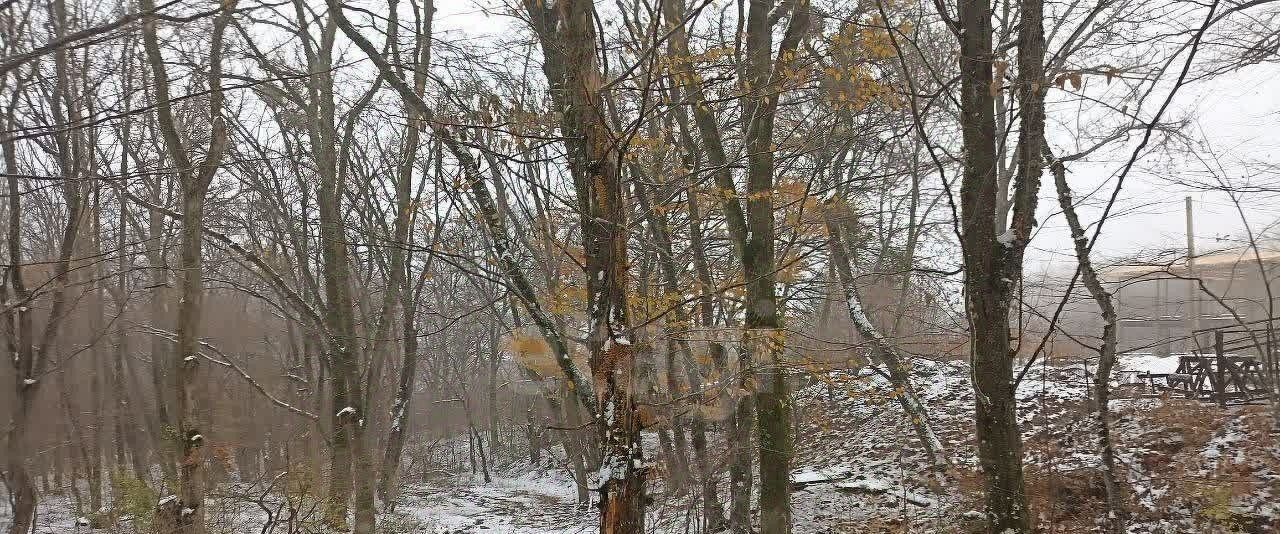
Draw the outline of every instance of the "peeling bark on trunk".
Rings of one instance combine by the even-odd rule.
[[[582,217],[583,242],[586,265],[590,359],[597,431],[603,455],[600,471],[601,534],[644,532],[645,480],[646,474],[640,437],[640,423],[635,410],[633,335],[628,321],[627,288],[626,211],[617,145],[603,112],[602,81],[598,66],[593,3],[587,0],[561,0],[549,8],[538,2],[526,1],[526,7],[543,48],[544,70],[552,90],[552,99],[561,112],[560,127],[568,153],[568,163]]]

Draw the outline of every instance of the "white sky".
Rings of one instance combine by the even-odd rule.
[[[1193,157],[1154,153],[1141,158],[1127,180],[1115,211],[1123,215],[1108,222],[1095,252],[1111,258],[1132,256],[1145,250],[1185,247],[1185,196],[1192,196],[1197,253],[1241,243],[1246,237],[1239,215],[1225,193],[1197,191],[1173,182],[1179,179],[1203,179],[1206,175],[1200,161]],[[1166,119],[1185,117],[1192,120],[1185,133],[1198,138],[1207,138],[1212,151],[1217,154],[1228,177],[1242,182],[1249,174],[1264,174],[1259,178],[1280,182],[1280,64],[1254,65],[1244,70],[1184,88],[1176,97]],[[1133,143],[1093,164],[1078,166],[1068,177],[1077,193],[1103,185],[1095,206],[1081,211],[1081,217],[1092,223],[1115,184],[1112,179],[1136,145],[1136,138]],[[1034,262],[1073,265],[1065,223],[1057,216],[1048,220],[1029,253]],[[1243,197],[1242,204],[1255,234],[1280,219],[1280,205],[1274,195],[1253,194]],[[1041,219],[1056,205],[1052,183],[1046,183],[1042,192]],[[1273,167],[1268,171],[1258,171],[1264,164]]]
[[[1164,152],[1153,152],[1141,157],[1126,181],[1125,188],[1094,252],[1102,259],[1130,257],[1159,250],[1185,247],[1184,197],[1193,197],[1197,248],[1200,253],[1241,243],[1245,236],[1239,215],[1224,193],[1195,191],[1173,181],[1205,177],[1203,165],[1197,159]],[[1208,140],[1231,179],[1240,181],[1263,165],[1270,165],[1270,178],[1280,183],[1280,63],[1249,66],[1241,71],[1183,87],[1164,119],[1190,118],[1187,135]],[[450,39],[503,40],[513,31],[524,31],[506,12],[501,0],[437,0],[436,28]],[[1043,226],[1028,252],[1028,273],[1075,266],[1068,233],[1058,211],[1052,179],[1046,174],[1038,218]],[[1088,205],[1079,210],[1087,225],[1095,221],[1114,184],[1114,177],[1138,142],[1136,135],[1130,144],[1070,166],[1069,179],[1078,199],[1091,190],[1095,192]],[[1244,197],[1244,208],[1255,233],[1280,220],[1280,202],[1272,195],[1255,194]],[[1166,93],[1155,92],[1142,116],[1149,118]],[[1097,79],[1086,78],[1085,83],[1102,83]]]

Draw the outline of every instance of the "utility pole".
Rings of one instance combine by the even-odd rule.
[[[1186,234],[1187,256],[1186,262],[1188,283],[1187,290],[1187,304],[1184,308],[1185,312],[1191,314],[1192,320],[1189,324],[1193,333],[1201,328],[1201,311],[1197,292],[1198,286],[1197,275],[1195,265],[1195,246],[1192,197],[1188,195],[1185,199]]]
[[[1114,299],[1114,304],[1117,316],[1116,325],[1117,350],[1119,351],[1121,346],[1125,341],[1123,315],[1122,307],[1124,302],[1123,295],[1124,283],[1117,281],[1115,286]]]

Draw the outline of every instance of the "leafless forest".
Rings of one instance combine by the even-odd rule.
[[[0,420],[0,522],[10,534],[90,532],[147,534],[492,533],[1260,533],[1280,530],[1280,356],[1275,326],[1280,254],[1280,1],[1258,0],[0,0]]]

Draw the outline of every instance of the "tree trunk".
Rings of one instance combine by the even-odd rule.
[[[207,371],[197,350],[203,298],[202,229],[206,194],[228,143],[226,126],[221,115],[224,97],[221,87],[223,37],[235,4],[232,0],[215,20],[212,36],[208,81],[210,89],[208,120],[213,129],[207,156],[197,167],[191,160],[171,110],[169,84],[157,36],[155,17],[147,17],[143,25],[143,41],[156,93],[156,111],[165,149],[177,168],[182,201],[180,272],[181,287],[176,329],[176,351],[171,361],[178,374],[175,385],[177,404],[176,430],[182,452],[179,463],[178,502],[180,509],[176,519],[180,534],[202,534],[206,531],[204,502],[207,483],[205,448],[209,444],[210,406],[206,387]],[[140,0],[140,10],[147,13],[155,9],[153,0]]]
[[[544,58],[543,70],[552,89],[552,100],[562,113],[560,127],[568,153],[568,165],[577,197],[583,235],[583,250],[586,261],[590,360],[595,406],[599,409],[597,434],[603,444],[600,534],[644,532],[644,482],[647,471],[644,462],[633,388],[634,354],[628,317],[627,288],[626,211],[617,148],[603,111],[602,78],[598,66],[593,2],[586,0],[562,0],[549,9],[540,2],[526,0],[526,8],[541,42]]]
[[[774,122],[779,96],[775,94],[776,70],[773,60],[773,2],[769,0],[752,0],[746,24],[743,85],[748,94],[743,99],[745,130],[744,142],[747,154],[747,184],[746,235],[742,255],[745,290],[745,351],[751,367],[744,368],[744,374],[750,371],[759,387],[756,393],[759,455],[761,533],[766,534],[786,534],[791,531],[790,468],[793,452],[791,404],[782,353],[785,342],[776,294],[775,229],[773,193],[775,168],[773,139]],[[779,48],[778,65],[785,65],[808,26],[810,7],[805,1],[790,5],[791,19]]]
[[[673,444],[673,455],[674,462],[671,466],[677,471],[670,479],[671,485],[678,491],[682,491],[689,475],[689,464],[688,443],[684,432],[685,418],[680,415],[680,409],[675,405],[675,400],[681,396],[680,377],[678,376],[676,356],[678,348],[678,344],[672,333],[668,333],[668,341],[665,353],[667,369],[666,376],[667,387],[673,404],[669,409],[669,415]]]
[[[10,284],[0,283],[0,302],[6,303],[0,318],[13,372],[15,404],[12,414],[6,441],[7,474],[3,478],[10,495],[13,517],[9,530],[10,534],[26,534],[33,529],[38,498],[30,470],[31,454],[29,432],[33,425],[33,413],[55,342],[65,317],[67,280],[84,213],[82,187],[85,165],[78,132],[65,132],[55,137],[59,167],[62,174],[70,179],[63,184],[63,197],[66,207],[66,219],[58,249],[58,258],[53,264],[48,315],[41,333],[37,339],[31,310],[37,297],[27,289],[24,278],[21,240],[21,199],[16,145],[12,138],[6,138],[0,145],[7,174],[8,206],[8,261],[13,268],[5,269]],[[72,94],[67,51],[60,47],[54,53],[57,92],[63,99],[52,99],[51,106],[57,120],[74,123],[83,119]],[[56,0],[50,4],[52,25],[58,38],[64,35],[67,24],[66,6],[62,0]],[[15,94],[10,101],[0,125],[8,129],[13,128],[19,95]],[[51,453],[61,459],[62,451],[56,446]],[[9,285],[17,305],[10,305]]]
[[[413,298],[407,296],[403,301],[403,322],[402,331],[404,335],[403,362],[400,372],[398,386],[391,408],[391,425],[384,454],[379,478],[378,495],[383,502],[388,502],[394,497],[398,476],[398,472],[408,431],[409,415],[417,371],[418,353],[418,332],[415,324],[416,308]]]
[[[8,534],[28,534],[32,527],[37,500],[36,489],[29,470],[29,427],[39,385],[34,372],[37,355],[33,342],[33,326],[29,306],[6,306],[2,318],[7,352],[13,355],[13,390],[17,393],[6,438],[6,475],[3,479],[10,496],[13,519]],[[6,139],[1,146],[7,177],[8,226],[6,238],[8,264],[16,266],[22,264],[20,232],[21,210],[21,198],[18,179],[19,173],[14,143]],[[20,267],[5,270],[10,282],[0,284],[0,302],[10,303],[10,297],[20,303],[30,299]],[[5,111],[1,127],[7,131],[12,125],[16,107],[16,98]],[[9,287],[13,288],[14,295],[9,296]],[[55,448],[50,454],[59,453]]]
[[[484,447],[484,440],[475,422],[472,411],[469,404],[465,398],[466,394],[464,391],[462,395],[463,400],[462,402],[467,424],[467,428],[469,440],[473,445],[475,449],[475,453],[479,458],[479,464],[484,482],[488,484],[492,482],[489,471],[488,460]],[[474,475],[476,463],[476,456],[472,455],[472,470]]]
[[[117,439],[128,453],[134,474],[137,479],[145,482],[150,478],[147,448],[142,439],[143,429],[138,422],[140,407],[136,407],[127,383],[129,374],[126,365],[126,355],[128,351],[128,342],[123,319],[116,319],[115,348],[112,360],[113,394],[116,401],[117,416]],[[126,289],[127,256],[122,254],[115,293],[121,296],[125,295]],[[121,229],[117,249],[125,250],[125,237],[123,219],[126,219],[125,203],[121,198]],[[115,301],[119,313],[123,314],[125,301],[122,297]]]
[[[690,220],[690,245],[693,255],[694,268],[700,288],[698,306],[698,322],[704,329],[714,328],[715,289],[704,247],[699,204],[696,191],[691,190],[686,193]],[[706,450],[706,422],[700,419],[695,420],[693,442],[702,478],[703,516],[709,531],[718,531],[729,525],[719,501],[717,480],[718,474],[699,450]],[[719,372],[724,373],[728,368],[723,345],[713,341],[708,343],[709,358]],[[682,128],[682,137],[688,147],[693,148],[686,128]],[[738,466],[737,458],[732,454],[736,449],[731,445],[730,461],[732,466]],[[749,490],[740,500],[749,504]],[[751,468],[748,464],[743,471],[749,473]],[[744,516],[749,526],[749,513]]]
[[[175,364],[178,371],[177,390],[178,417],[177,434],[182,441],[179,484],[181,501],[183,508],[179,523],[184,534],[202,534],[205,530],[204,521],[205,511],[203,506],[206,483],[205,434],[212,431],[207,426],[209,418],[208,396],[204,384],[207,379],[205,366],[201,364],[197,346],[203,301],[202,232],[205,186],[194,182],[195,176],[184,176],[182,187],[183,209],[181,254],[179,264],[180,296],[176,328],[177,342]],[[160,56],[157,48],[154,56]]]
[[[986,0],[962,0],[959,10],[961,93],[961,122],[964,153],[961,201],[962,246],[966,273],[965,282],[975,397],[975,422],[979,464],[984,474],[988,531],[994,533],[1029,533],[1030,519],[1022,467],[1022,443],[1017,417],[1009,322],[1015,287],[1021,278],[1023,252],[1031,236],[1042,164],[1039,154],[1044,122],[1043,37],[1040,0],[1022,0],[1022,23],[1019,30],[1019,66],[1018,93],[1022,119],[1018,145],[1018,171],[1014,188],[1012,220],[1008,225],[998,215],[996,199],[1000,192],[997,164],[999,144],[993,106],[1003,80],[994,80],[990,2]]]
[[[1099,308],[1103,321],[1102,344],[1099,351],[1099,361],[1094,380],[1098,448],[1102,464],[1102,473],[1107,506],[1104,522],[1107,532],[1114,534],[1122,534],[1127,531],[1123,498],[1116,475],[1117,469],[1115,453],[1111,438],[1110,379],[1116,361],[1117,343],[1117,315],[1112,296],[1104,287],[1091,261],[1089,242],[1075,208],[1071,190],[1066,180],[1064,162],[1054,160],[1046,145],[1044,149],[1045,155],[1051,162],[1050,168],[1058,193],[1059,204],[1070,229],[1082,281]]]
[[[106,359],[100,343],[94,342],[88,352],[90,357],[89,398],[90,405],[88,410],[93,432],[86,437],[85,451],[88,458],[86,478],[90,497],[90,507],[92,514],[103,510],[103,471],[103,442],[105,437],[106,418],[104,380],[107,375],[107,369],[104,364]],[[105,289],[101,284],[105,278],[102,262],[96,262],[86,274],[92,278],[87,284],[89,294],[83,298],[90,308],[88,320],[90,336],[106,338],[104,301],[103,294]],[[81,230],[88,235],[80,241],[86,244],[83,257],[98,257],[101,253],[101,206],[99,185],[93,184],[91,211]]]
[[[170,436],[173,429],[169,398],[172,394],[172,373],[166,353],[171,342],[159,336],[151,336],[150,348],[151,364],[151,385],[155,392],[156,415],[154,438],[153,442],[165,481],[176,485],[177,477],[177,462],[176,443]],[[164,249],[160,247],[147,247],[147,257],[150,274],[148,304],[148,317],[156,328],[168,330],[169,268]],[[162,242],[166,227],[162,214],[157,211],[152,211],[149,218],[148,233],[151,240]],[[161,187],[158,179],[151,200],[154,204],[163,205],[160,195]]]
[[[541,462],[541,456],[543,445],[539,429],[539,423],[535,416],[535,409],[530,405],[526,410],[527,421],[526,422],[526,434],[528,445],[529,463],[534,466],[538,466]]]
[[[22,383],[24,377],[20,375],[15,378],[19,398],[10,425],[6,454],[8,460],[7,473],[4,479],[12,504],[12,522],[8,530],[9,534],[27,534],[31,531],[37,499],[36,489],[28,468],[28,449],[27,445],[30,414],[34,405],[34,394],[38,389]]]
[[[116,283],[112,295],[119,316],[116,321],[115,346],[112,362],[113,392],[116,403],[116,415],[117,445],[121,451],[127,450],[135,477],[144,483],[150,478],[147,448],[142,439],[143,429],[138,420],[141,407],[136,405],[129,387],[130,382],[126,362],[128,351],[128,338],[123,318],[127,303],[127,286],[130,258],[125,252],[128,245],[126,228],[129,215],[127,199],[122,194],[118,196],[119,212],[116,248],[120,252],[117,269]],[[129,175],[129,162],[128,151],[121,150],[119,173],[123,176]],[[131,70],[124,74],[125,92],[132,91],[132,79]],[[130,136],[130,121],[126,121],[122,127],[121,138],[127,140]],[[125,52],[126,63],[132,54],[133,47],[126,47]],[[129,113],[131,100],[124,99],[125,112]]]
[[[496,457],[499,446],[499,410],[497,397],[498,383],[498,370],[501,359],[501,353],[497,341],[496,329],[494,331],[491,355],[488,364],[487,397],[488,405],[488,426],[490,449],[490,455]]]
[[[402,314],[403,358],[397,389],[390,411],[391,422],[378,479],[377,496],[385,502],[393,495],[407,431],[409,410],[417,374],[418,348],[416,321],[416,296],[431,268],[430,258],[412,292],[405,285],[412,263],[411,256],[397,247],[393,252],[390,265],[395,274],[388,290],[394,292],[383,305],[388,308],[394,304],[394,298],[398,298]],[[413,209],[411,194],[414,167],[421,137],[421,126],[413,120],[406,130],[396,186],[397,200],[397,216],[395,226],[395,239],[407,247],[411,238],[409,226]],[[420,95],[425,89],[428,67],[430,63],[430,45],[435,9],[433,0],[427,0],[424,5],[421,27],[415,29],[415,52],[417,57],[413,90]],[[395,21],[394,14],[388,30],[394,33]],[[414,115],[418,121],[423,118],[420,110],[415,110]],[[384,320],[390,321],[390,315],[385,315]]]
[[[751,452],[752,431],[755,419],[755,406],[754,397],[748,393],[738,398],[735,404],[733,417],[730,425],[729,446],[730,512],[729,519],[730,527],[735,534],[748,534],[753,532],[750,509],[753,486],[753,456]],[[741,353],[739,369],[748,369],[747,356]]]
[[[910,363],[902,357],[896,347],[873,325],[863,309],[856,285],[845,244],[843,222],[835,220],[833,213],[826,216],[831,255],[846,304],[846,308],[851,321],[861,336],[871,343],[873,361],[887,372],[892,386],[897,393],[895,397],[911,423],[924,450],[926,457],[936,473],[941,477],[947,465],[943,444],[934,431],[927,411],[917,394],[910,377]]]

